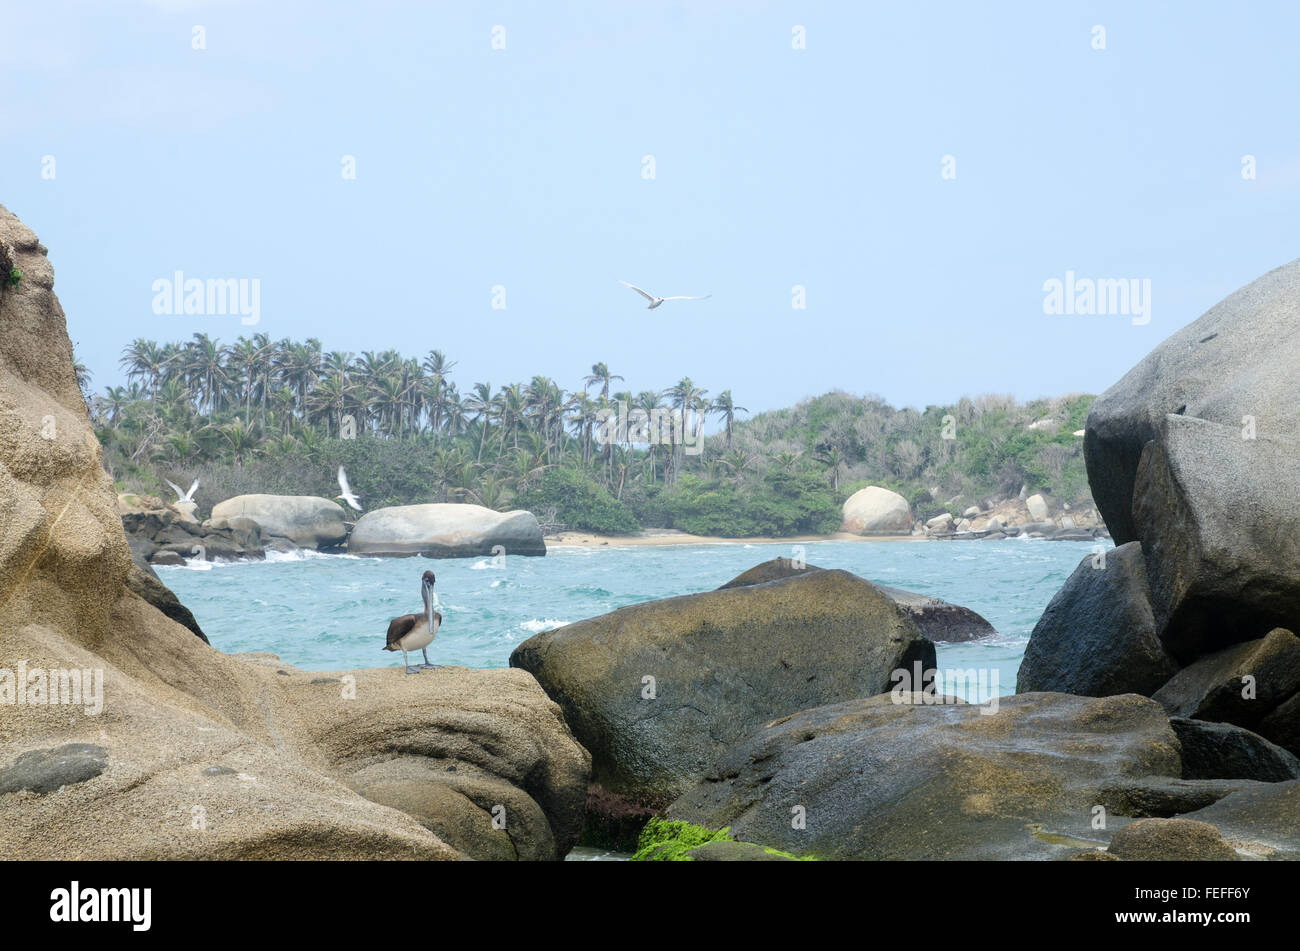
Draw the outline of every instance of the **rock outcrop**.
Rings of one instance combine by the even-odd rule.
[[[1300,696],[1300,639],[1287,630],[1279,628],[1260,639],[1244,643],[1207,656],[1180,671],[1152,696],[1173,716],[1235,724],[1258,732],[1267,739],[1290,749],[1287,736],[1278,737],[1269,718],[1284,705]]]
[[[861,535],[906,535],[912,530],[912,511],[906,499],[897,493],[877,486],[868,486],[852,494],[843,504],[843,520],[841,531]]]
[[[919,633],[913,621],[873,584],[841,570],[818,570],[777,580],[634,605],[533,636],[513,651],[510,665],[530,671],[562,709],[578,740],[593,754],[593,779],[607,792],[640,804],[662,806],[688,788],[749,732],[778,717],[823,704],[882,693],[893,685],[892,672],[921,663],[926,671],[934,667],[934,645]]]
[[[284,539],[300,548],[325,549],[341,545],[347,538],[346,514],[342,507],[330,500],[313,496],[283,496],[263,494],[240,495],[223,501],[213,507],[210,521],[215,523],[223,520],[228,526],[238,519],[247,519],[259,526],[262,537]]]
[[[1020,674],[1020,690],[1059,689],[1095,694],[1134,690],[1153,696],[1178,718],[1234,724],[1294,753],[1300,752],[1300,650],[1292,631],[1300,630],[1300,443],[1300,386],[1293,368],[1300,363],[1300,261],[1293,262],[1241,289],[1161,345],[1093,404],[1084,435],[1090,489],[1119,547],[1106,558],[1122,567],[1117,575],[1078,570],[1054,600],[1033,633]],[[1198,770],[1211,768],[1212,756],[1228,757],[1238,767],[1253,756],[1237,739],[1221,745],[1200,743]]]
[[[874,585],[889,597],[913,619],[922,635],[932,641],[953,643],[974,640],[998,633],[988,621],[970,608],[954,605],[937,598],[886,585]],[[788,558],[777,558],[757,565],[721,586],[718,591],[766,582],[822,569],[816,566],[797,563]]]
[[[371,555],[400,556],[420,555],[438,558],[482,556],[503,552],[508,555],[544,555],[546,550],[540,526],[534,514],[522,510],[499,512],[479,505],[452,503],[432,503],[377,509],[364,514],[357,522],[348,541],[348,552]]]
[[[1108,552],[1086,556],[1048,605],[1032,633],[1017,675],[1017,692],[1051,691],[1090,696],[1106,696],[1132,692],[1150,696],[1178,672],[1179,666],[1159,639],[1150,605],[1145,562],[1140,543],[1129,543]]]
[[[1228,724],[1171,716],[1170,723],[1181,744],[1184,779],[1193,780],[1223,779],[1246,779],[1267,782],[1280,782],[1300,778],[1300,760],[1286,749],[1242,727]]]
[[[266,556],[258,523],[243,519],[199,522],[178,511],[175,505],[149,504],[158,501],[147,496],[119,496],[119,509],[123,526],[132,549],[148,564],[179,565],[192,560],[214,561],[260,560]],[[123,499],[135,499],[134,503],[126,503]]]
[[[1158,703],[1133,695],[1094,699],[1055,694],[1027,694],[1002,698],[998,710],[967,704],[922,705],[898,703],[889,695],[809,709],[767,724],[718,760],[702,781],[669,806],[668,817],[714,828],[729,827],[734,838],[825,859],[993,859],[1052,858],[1100,837],[1091,822],[1107,777],[1179,776],[1179,744]]]
[[[46,253],[31,232],[0,206],[0,246],[11,248],[24,279],[0,291],[0,526],[0,853],[35,859],[456,859],[464,856],[558,858],[576,841],[586,794],[590,757],[572,738],[555,704],[521,671],[446,669],[409,677],[392,668],[323,675],[295,671],[268,655],[251,658],[222,655],[136,594],[128,582],[133,564],[114,495],[73,374],[72,353]],[[505,828],[491,825],[500,806]]]
[[[1142,453],[1137,470],[1133,508],[1134,523],[1146,554],[1153,609],[1162,640],[1184,663],[1237,642],[1260,637],[1274,627],[1300,622],[1300,478],[1300,441],[1262,434],[1243,440],[1240,426],[1228,427],[1198,419],[1169,415]]]
[[[1213,422],[1240,432],[1250,423],[1261,436],[1300,434],[1300,376],[1294,372],[1300,355],[1300,263],[1300,259],[1271,271],[1224,299],[1196,320],[1167,339],[1093,403],[1086,423],[1084,452],[1092,494],[1117,545],[1142,537],[1133,518],[1133,500],[1138,464],[1145,445],[1155,437],[1167,414],[1176,414]]]
[[[191,611],[182,604],[174,593],[158,577],[150,565],[133,561],[126,580],[126,588],[157,609],[167,617],[191,631],[206,643],[210,643]]]
[[[1253,858],[1296,861],[1300,859],[1300,780],[1263,784],[1233,793],[1202,809],[1186,814],[1183,818],[1204,822],[1213,826],[1238,850]]]
[[[1201,821],[1173,818],[1150,818],[1138,820],[1116,832],[1107,851],[1118,858],[1133,861],[1239,861],[1240,857],[1215,826]]]

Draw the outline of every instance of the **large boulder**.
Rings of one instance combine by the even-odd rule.
[[[897,493],[877,486],[868,486],[852,494],[843,504],[843,520],[841,531],[861,535],[904,535],[909,533],[912,527],[912,514],[907,500]]]
[[[169,618],[192,632],[208,644],[208,640],[191,611],[183,605],[171,589],[162,583],[153,569],[147,564],[136,562],[131,567],[126,580],[126,587]]]
[[[1161,639],[1183,663],[1230,644],[1261,636],[1275,626],[1300,626],[1300,478],[1300,442],[1263,434],[1244,440],[1240,429],[1180,416],[1169,416],[1140,457],[1132,512],[1146,555],[1152,605]]]
[[[1237,645],[1207,656],[1181,670],[1152,696],[1173,716],[1230,723],[1257,730],[1262,720],[1300,692],[1300,639],[1288,630],[1277,628],[1263,638]]]
[[[1109,853],[1119,858],[1134,861],[1238,861],[1240,857],[1215,826],[1205,822],[1178,818],[1147,818],[1136,821],[1118,830],[1113,836],[1108,849]]]
[[[1214,826],[1240,852],[1254,858],[1293,861],[1300,860],[1300,780],[1263,784],[1233,793],[1202,809],[1186,814],[1184,818],[1204,822]]]
[[[320,549],[340,545],[347,537],[346,514],[341,506],[327,499],[311,496],[284,496],[264,494],[248,494],[234,497],[219,503],[212,508],[211,519],[229,521],[239,518],[249,518],[260,527],[262,535],[287,539],[300,548]]]
[[[926,595],[886,585],[877,585],[878,589],[889,597],[913,619],[921,633],[932,641],[948,643],[961,643],[995,635],[997,631],[984,617],[968,607],[957,605]]]
[[[1043,693],[1002,697],[995,713],[980,705],[899,703],[889,695],[809,709],[764,725],[718,760],[702,781],[669,806],[668,817],[716,829],[730,826],[732,837],[795,853],[829,859],[1005,859],[1058,857],[1083,841],[1098,841],[1092,822],[1103,784],[1113,777],[1179,776],[1179,745],[1159,704],[1132,694],[1098,699]]]
[[[1244,728],[1231,724],[1205,721],[1174,716],[1169,721],[1180,742],[1183,766],[1182,778],[1189,780],[1241,779],[1268,782],[1277,782],[1300,778],[1300,760],[1286,749]]]
[[[976,612],[966,607],[951,604],[940,599],[890,586],[876,584],[877,589],[884,593],[912,617],[923,636],[935,642],[963,642],[994,635],[996,631],[988,621]],[[718,590],[762,583],[822,569],[787,558],[776,558],[755,566],[723,585]]]
[[[16,287],[0,282],[0,578],[0,761],[0,854],[35,859],[453,859],[469,857],[560,857],[576,840],[586,794],[589,758],[534,680],[519,671],[446,669],[409,677],[396,667],[323,675],[297,671],[269,656],[253,659],[222,655],[132,591],[128,578],[133,566],[111,481],[104,471],[73,371],[72,354],[45,249],[8,211],[0,207],[0,245],[24,275]]]
[[[1299,259],[1278,268],[1233,293],[1190,324],[1167,339],[1093,403],[1085,426],[1084,452],[1092,494],[1117,545],[1142,538],[1132,516],[1134,487],[1139,460],[1145,444],[1154,438],[1168,413],[1208,420],[1241,432],[1244,417],[1251,416],[1260,435],[1300,433],[1300,376],[1294,370],[1300,358],[1300,263]],[[1267,485],[1269,491],[1286,491],[1282,485]]]
[[[259,525],[249,519],[209,520],[202,523],[182,517],[172,505],[147,508],[139,504],[126,507],[121,500],[132,496],[118,496],[122,522],[133,551],[138,553],[150,564],[182,564],[191,559],[210,561],[229,560],[258,560],[265,556]],[[148,496],[135,498],[148,500]]]
[[[1232,793],[1258,785],[1258,781],[1246,779],[1182,779],[1170,777],[1151,777],[1129,778],[1125,777],[1107,781],[1100,790],[1099,802],[1108,812],[1119,816],[1135,818],[1170,817],[1204,808]]]
[[[1179,665],[1163,646],[1156,631],[1149,600],[1145,563],[1140,543],[1130,543],[1107,552],[1086,556],[1048,605],[1032,633],[1017,675],[1017,692],[1053,691],[1091,696],[1137,693],[1150,696],[1178,672]]]
[[[878,694],[892,687],[894,672],[921,663],[923,671],[934,668],[934,644],[921,636],[911,619],[871,583],[842,570],[820,570],[768,582],[638,604],[535,635],[513,651],[510,664],[530,671],[562,709],[578,740],[593,754],[593,779],[607,792],[637,803],[662,806],[684,791],[749,732],[770,721],[818,705]]]
[[[533,513],[522,510],[499,512],[479,505],[452,503],[431,503],[378,509],[366,513],[357,522],[348,541],[348,551],[359,554],[397,556],[422,555],[428,557],[466,557],[494,554],[497,549],[508,555],[544,555],[546,550],[540,525]]]

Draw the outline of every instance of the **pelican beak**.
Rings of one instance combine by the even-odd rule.
[[[427,581],[422,581],[422,592],[426,610],[426,620],[429,630],[433,631],[433,617],[434,613],[433,604],[433,584]]]

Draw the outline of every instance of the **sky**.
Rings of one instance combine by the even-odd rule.
[[[124,382],[118,356],[131,339],[185,340],[202,331],[228,344],[243,333],[320,340],[326,350],[445,351],[461,390],[549,376],[571,391],[599,360],[635,391],[666,388],[685,376],[757,413],[837,388],[921,408],[987,392],[1027,398],[1104,390],[1161,341],[1242,284],[1300,255],[1299,3],[1117,3],[619,2],[245,2],[241,0],[0,0],[0,200],[48,246],[70,334],[97,390]],[[258,282],[257,324],[231,314],[160,314],[155,283],[180,271],[188,279]],[[1130,313],[1044,313],[1048,286],[1079,279],[1138,281]],[[712,295],[651,310],[620,279],[662,295]]]

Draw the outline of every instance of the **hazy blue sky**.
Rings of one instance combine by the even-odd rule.
[[[1105,389],[1156,344],[1238,286],[1300,254],[1300,5],[1292,3],[1029,3],[631,2],[401,3],[4,1],[0,13],[0,201],[25,220],[50,249],[71,334],[98,387],[121,381],[117,355],[131,338],[185,339],[200,329],[228,343],[241,333],[320,338],[327,350],[447,351],[460,389],[548,375],[572,390],[594,361],[606,361],[635,390],[666,387],[684,375],[757,411],[837,387],[919,407],[988,391],[1030,397]],[[180,269],[189,277],[260,279],[262,320],[154,315],[152,283]],[[1044,315],[1044,282],[1070,270],[1081,277],[1150,279],[1151,322],[1137,327],[1129,317]],[[647,309],[621,278],[661,294],[713,294],[712,300]],[[792,286],[807,287],[807,310],[792,309]],[[493,284],[506,287],[506,310],[491,309]],[[342,155],[356,156],[356,180],[342,178]],[[956,179],[941,178],[942,156],[956,157]],[[791,49],[794,26],[806,27],[806,50]],[[1242,156],[1255,156],[1257,178],[1242,178]],[[505,26],[505,50],[492,49],[493,26]],[[207,49],[192,49],[193,26],[203,26]],[[1093,49],[1093,26],[1105,26],[1105,50]],[[43,157],[55,157],[55,179],[41,178]],[[644,155],[654,155],[656,178],[642,178]]]

